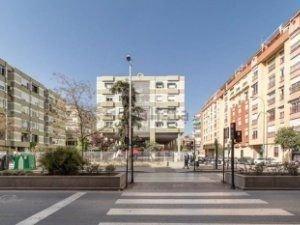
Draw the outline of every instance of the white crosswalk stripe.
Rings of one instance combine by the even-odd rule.
[[[123,195],[122,196],[141,197],[219,197],[238,196],[249,196],[249,194],[245,192],[125,192],[121,194]]]
[[[219,204],[266,204],[268,203],[264,201],[259,199],[118,199],[115,204],[214,204],[212,205]]]
[[[218,208],[206,208],[200,209],[188,208],[182,209],[184,208],[149,208],[132,208],[128,209],[122,208],[113,208],[108,211],[107,215],[139,215],[172,216],[292,216],[293,214],[281,209],[271,208],[250,208],[252,209],[230,208],[231,209],[225,208],[222,209]]]
[[[133,223],[115,222],[100,222],[99,225],[288,225],[287,223],[275,224],[265,224],[257,223],[253,224],[245,223],[151,223],[153,222],[148,223],[132,222]],[[290,225],[300,225],[300,224],[294,224],[294,223]]]
[[[268,218],[294,217],[294,214],[283,209],[279,208],[268,208],[268,202],[263,200],[251,198],[247,192],[238,191],[216,192],[140,192],[128,191],[122,193],[121,198],[117,199],[115,203],[115,207],[110,208],[107,214],[107,219],[114,219],[114,222],[106,221],[99,222],[99,225],[251,225],[246,223],[228,223],[231,218],[247,217],[255,219],[264,218],[264,222]],[[216,217],[220,218],[224,215],[227,223],[201,223],[196,222],[186,223],[178,223],[176,218],[184,218],[187,216],[212,217]],[[146,216],[145,218],[150,220],[155,217],[155,222],[142,221],[144,222],[134,221],[142,216]],[[167,216],[175,219],[168,222],[163,221],[159,222],[160,218],[162,219]],[[120,218],[125,216],[128,222],[116,221],[115,217]],[[283,225],[282,223],[274,224],[269,221],[268,225]],[[257,225],[265,225],[261,223],[251,223]],[[175,205],[172,207],[166,207],[166,206]],[[286,225],[289,223],[283,223]]]

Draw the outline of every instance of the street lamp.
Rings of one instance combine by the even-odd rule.
[[[132,59],[130,54],[127,54],[126,57],[126,61],[128,62],[129,68],[129,105],[128,112],[129,110],[128,128],[128,151],[130,151],[131,157],[131,183],[134,183],[134,177],[133,158],[132,139]],[[128,156],[127,158],[127,163],[128,161]]]

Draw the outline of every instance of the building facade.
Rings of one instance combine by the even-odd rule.
[[[160,144],[164,144],[166,149],[180,149],[180,144],[179,137],[184,133],[185,119],[185,81],[184,76],[145,76],[142,73],[132,77],[133,85],[137,93],[137,98],[136,105],[144,108],[143,119],[141,128],[134,128],[134,135],[147,139],[151,142],[156,142]],[[116,132],[115,128],[118,123],[118,120],[123,112],[123,108],[119,95],[112,95],[110,89],[114,83],[120,80],[127,80],[127,76],[101,76],[97,78],[97,129],[103,131],[108,134],[112,134]]]
[[[195,142],[195,146],[196,150],[198,153],[197,155],[202,156],[204,156],[202,149],[202,142],[201,138],[202,126],[201,122],[202,122],[201,118],[201,113],[198,113],[194,116],[193,121],[193,134]]]
[[[14,150],[23,151],[32,147],[30,143],[35,143],[37,147],[45,147],[50,146],[52,142],[48,141],[52,138],[57,138],[55,134],[49,131],[53,124],[50,124],[48,112],[45,107],[47,106],[50,101],[49,91],[46,87],[23,72],[0,59],[0,92],[1,136],[1,149],[5,150],[9,149]],[[62,139],[56,145],[65,145],[65,140],[63,137],[63,126],[60,131],[61,137]],[[57,114],[52,118],[60,118],[61,114]]]
[[[223,146],[223,129],[230,126],[230,123],[235,122],[238,130],[242,130],[242,142],[236,146],[236,157],[250,157],[255,158],[262,157],[282,159],[283,152],[280,146],[274,144],[274,138],[279,128],[284,127],[293,127],[300,132],[300,13],[298,12],[286,23],[275,30],[267,40],[263,43],[258,51],[240,68],[230,78],[205,104],[201,109],[201,119],[202,123],[201,136],[203,143],[203,150],[207,156],[214,153],[213,145],[215,138]]]

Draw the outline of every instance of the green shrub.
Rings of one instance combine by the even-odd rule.
[[[287,171],[289,175],[296,176],[298,175],[298,170],[299,166],[294,162],[289,162],[291,163],[285,162],[283,165],[285,170]]]
[[[49,174],[54,175],[66,175],[77,174],[79,170],[85,163],[84,159],[82,157],[78,151],[74,148],[63,147],[59,147],[53,150],[47,150],[43,155],[40,160],[41,165],[47,170]]]
[[[257,164],[256,166],[255,164],[254,171],[256,175],[262,175],[264,170],[264,168],[263,164]]]
[[[114,172],[116,168],[115,165],[111,164],[110,164],[105,167],[105,171],[110,173]]]
[[[0,171],[0,176],[24,176],[33,175],[33,172],[29,170],[2,170],[4,171]]]

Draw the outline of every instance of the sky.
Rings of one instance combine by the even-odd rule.
[[[186,80],[186,108],[188,115],[188,120],[186,126],[186,133],[192,133],[192,118],[205,102],[233,73],[240,66],[254,54],[262,42],[281,24],[287,21],[300,7],[300,0],[166,0],[25,0],[0,0],[0,58],[30,75],[45,85],[54,88],[56,84],[52,73],[62,73],[80,80],[88,81],[96,85],[96,77],[105,74],[127,74],[128,66],[123,57],[129,52],[132,56],[134,65],[133,72],[148,75],[162,75],[175,74],[184,75]]]

